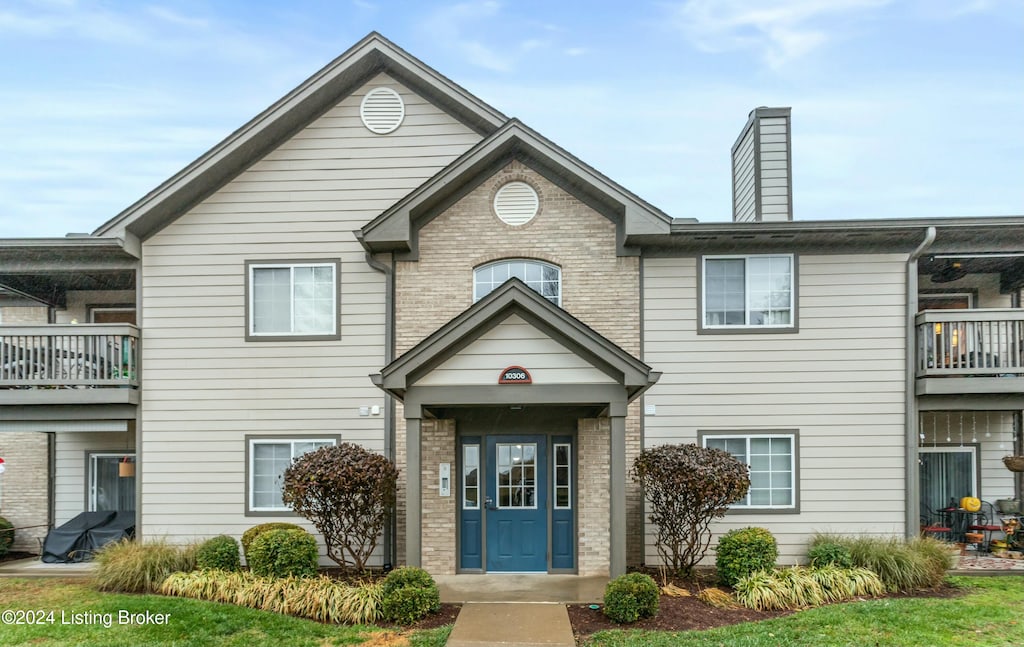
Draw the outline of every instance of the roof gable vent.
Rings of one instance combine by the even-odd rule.
[[[532,186],[522,181],[514,181],[506,184],[499,189],[495,195],[493,205],[495,213],[504,223],[514,226],[522,225],[533,219],[539,211],[539,196]]]
[[[385,87],[380,87],[372,90],[365,95],[360,105],[360,115],[363,123],[367,129],[376,134],[387,134],[392,132],[400,126],[404,118],[405,112],[404,103],[401,97],[395,90]]]

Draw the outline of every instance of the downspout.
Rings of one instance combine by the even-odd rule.
[[[394,358],[394,339],[395,335],[394,312],[394,260],[392,256],[390,264],[378,261],[368,249],[365,254],[366,263],[373,269],[384,274],[386,283],[385,292],[385,335],[384,366],[390,364]],[[390,394],[385,393],[384,420],[385,431],[384,442],[384,455],[393,462],[396,460],[395,442],[395,426],[394,422],[396,410],[394,399]],[[384,547],[384,566],[386,571],[396,563],[395,557],[397,550],[396,540],[397,534],[397,517],[393,514],[385,528],[383,541]]]
[[[919,257],[931,247],[935,240],[937,232],[935,226],[929,226],[921,243],[909,256],[906,265],[906,300],[905,401],[905,534],[908,539],[918,535],[920,512],[920,493],[918,457],[918,418],[916,388],[916,330],[915,321],[918,308],[918,284],[917,269]]]

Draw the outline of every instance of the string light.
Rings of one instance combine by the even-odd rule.
[[[958,414],[959,424],[959,439],[960,447],[963,447],[964,434],[963,417],[963,413]]]
[[[947,430],[946,443],[950,443],[952,442],[950,430],[951,422],[951,416],[948,411],[946,415],[947,419]]]
[[[978,442],[976,430],[976,412],[972,412],[972,437],[971,442],[976,443]]]
[[[987,438],[991,438],[991,428],[989,422],[989,418],[987,410],[986,413],[986,428],[985,437]]]
[[[920,420],[920,426],[919,424],[920,429],[919,438],[922,445],[924,444],[926,436],[925,433],[925,422],[923,414]]]
[[[932,437],[933,443],[933,448],[937,446],[937,415],[934,413],[932,413],[933,423],[933,433]]]

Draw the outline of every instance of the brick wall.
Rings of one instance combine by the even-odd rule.
[[[610,476],[608,467],[610,458],[610,420],[606,418],[593,419],[583,419],[578,422],[578,499],[579,503],[578,518],[578,562],[580,575],[608,575],[610,551],[610,494],[609,490]]]
[[[16,532],[14,550],[38,552],[39,546],[37,539],[45,537],[47,530],[49,504],[48,477],[48,456],[47,435],[43,433],[21,432],[0,432],[0,457],[4,458],[7,470],[0,477],[0,514],[18,528],[27,528]]]
[[[450,496],[445,497],[439,496],[438,463],[451,463],[453,480],[455,476],[455,420],[423,420],[421,426],[422,452],[421,474],[422,482],[422,566],[432,574],[454,574],[456,570],[455,540],[456,534],[456,508],[458,489],[453,482]]]
[[[395,289],[396,354],[400,355],[473,304],[473,268],[502,258],[532,258],[558,265],[562,270],[562,308],[635,356],[640,354],[639,258],[616,256],[616,230],[612,222],[526,166],[514,160],[425,225],[419,232],[419,260],[396,262]],[[514,179],[533,185],[540,198],[539,214],[527,224],[515,227],[503,223],[492,211],[493,196],[501,186]],[[627,560],[634,565],[642,560],[642,506],[638,487],[627,479]],[[640,411],[638,402],[630,407],[626,422],[628,467],[640,450]],[[398,535],[398,557],[404,556],[405,473],[399,478]],[[401,471],[405,464],[405,419],[400,405],[396,418],[396,458]],[[448,552],[454,569],[454,507],[451,533],[435,548],[423,537],[424,556],[430,547]],[[604,505],[602,521],[607,536],[607,482],[602,493],[589,489],[596,498],[590,505]],[[607,474],[608,444],[607,427],[603,427],[604,455],[591,448],[591,457],[603,456],[604,463],[595,471]],[[607,538],[604,546],[590,542],[588,550],[604,550],[601,568],[607,571]],[[454,457],[454,430],[448,455]],[[592,555],[586,568],[598,568]],[[584,569],[582,535],[580,569]],[[425,448],[422,463],[428,465]],[[429,482],[424,481],[424,497]]]

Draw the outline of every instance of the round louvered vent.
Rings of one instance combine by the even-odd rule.
[[[387,134],[397,129],[401,124],[404,118],[404,103],[398,93],[390,88],[380,87],[372,90],[363,97],[360,109],[361,118],[367,129],[378,134]]]
[[[506,184],[499,189],[494,198],[494,210],[497,216],[504,222],[510,225],[517,226],[529,222],[537,213],[539,209],[539,199],[537,193],[529,184],[519,181],[514,181]]]

